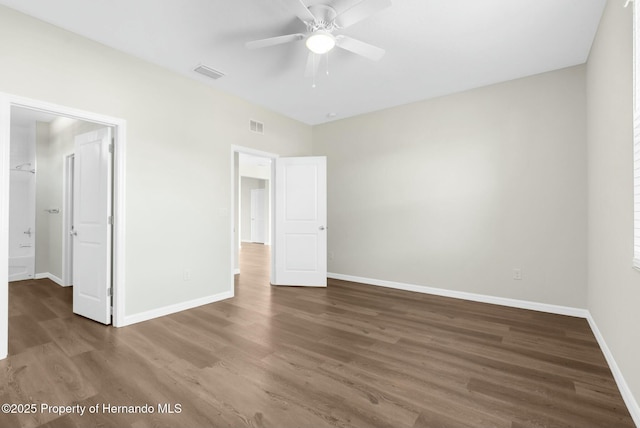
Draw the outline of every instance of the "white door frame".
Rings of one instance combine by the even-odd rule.
[[[6,358],[8,353],[8,263],[8,226],[9,204],[9,165],[10,143],[10,121],[11,107],[20,107],[97,123],[114,128],[113,195],[113,213],[114,217],[113,234],[112,280],[113,298],[113,314],[112,323],[116,327],[125,325],[124,319],[125,297],[125,180],[126,124],[125,120],[42,101],[0,92],[0,262],[0,277],[0,359]]]
[[[274,236],[275,230],[275,217],[274,213],[275,207],[275,191],[273,191],[273,183],[275,183],[275,161],[279,156],[278,154],[249,148],[237,145],[231,145],[230,163],[231,167],[231,207],[230,211],[231,215],[230,229],[231,239],[231,282],[230,280],[231,294],[234,290],[235,260],[235,240],[234,225],[237,220],[237,208],[234,203],[235,199],[234,192],[238,192],[235,185],[235,176],[238,171],[236,171],[234,159],[235,153],[242,153],[271,159],[271,172],[270,185],[272,189],[270,193],[270,200],[271,236]],[[271,259],[270,282],[274,284],[275,266],[275,242],[271,238]]]
[[[73,240],[71,233],[73,213],[73,171],[75,155],[72,153],[65,156],[63,162],[63,199],[62,252],[62,286],[71,286],[73,283]]]

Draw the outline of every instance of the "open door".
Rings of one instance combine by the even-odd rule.
[[[73,191],[73,227],[71,231],[73,238],[73,312],[104,324],[111,324],[111,230],[110,224],[111,208],[111,165],[110,146],[112,139],[110,127],[77,136],[75,140]]]
[[[294,158],[276,158],[275,193],[275,266],[274,285],[288,285],[326,287],[327,283],[327,226],[326,157],[298,157]]]

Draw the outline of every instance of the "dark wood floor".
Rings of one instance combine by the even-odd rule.
[[[200,426],[261,427],[634,427],[602,354],[586,320],[336,281],[324,289],[268,286],[268,248],[263,246],[243,244],[236,298],[120,329],[102,326],[71,313],[71,292],[44,279],[10,284],[10,358],[0,362],[0,403],[66,405],[153,405],[154,414],[105,413],[102,406],[97,414],[0,414],[0,427],[196,427]],[[181,413],[159,414],[157,404],[180,405]]]

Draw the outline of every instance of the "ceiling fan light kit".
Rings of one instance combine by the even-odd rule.
[[[336,38],[330,33],[326,31],[322,30],[318,30],[313,33],[307,38],[306,43],[307,48],[312,52],[316,54],[323,54],[327,53],[335,47],[336,43]]]
[[[262,48],[287,43],[299,41],[304,39],[309,52],[307,63],[307,75],[312,74],[315,78],[315,72],[317,65],[315,55],[323,55],[328,53],[336,46],[342,49],[375,61],[380,60],[386,51],[380,48],[342,34],[335,36],[333,32],[339,29],[343,29],[358,22],[383,9],[391,6],[391,0],[363,0],[352,7],[339,14],[331,6],[318,4],[307,7],[302,0],[286,0],[293,12],[306,26],[306,34],[299,33],[246,42],[246,47],[250,49]]]

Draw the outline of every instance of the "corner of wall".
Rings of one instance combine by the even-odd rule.
[[[640,321],[640,273],[632,268],[633,250],[633,77],[633,8],[623,8],[623,2],[608,0],[587,63],[587,125],[588,239],[587,287],[590,322],[636,424],[640,426],[640,408],[637,401],[640,396],[640,343],[637,332]]]

